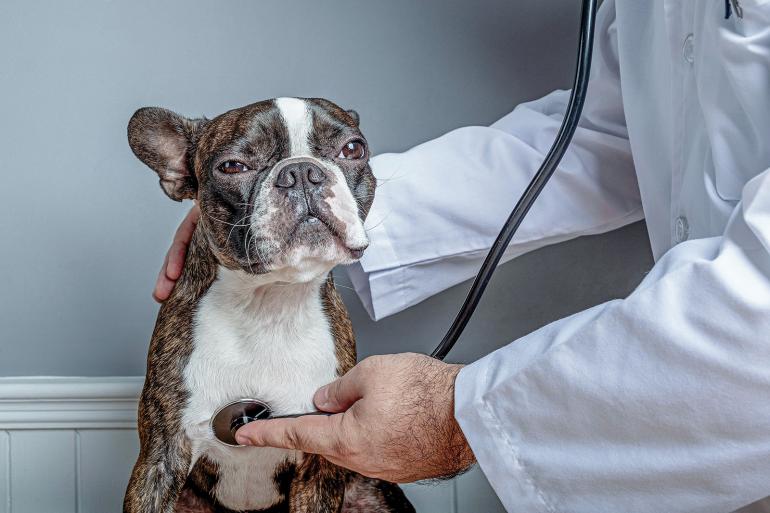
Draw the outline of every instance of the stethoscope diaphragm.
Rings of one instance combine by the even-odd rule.
[[[230,403],[219,409],[211,418],[210,423],[210,427],[214,435],[219,442],[232,447],[240,447],[235,438],[236,431],[241,427],[253,421],[267,419],[271,417],[271,411],[268,405],[261,401],[254,399],[242,399]]]
[[[241,399],[227,404],[212,415],[209,424],[211,430],[218,442],[231,447],[243,447],[235,440],[235,434],[239,428],[249,423],[259,420],[296,418],[311,415],[332,415],[329,413],[317,411],[299,414],[281,415],[274,416],[270,408],[265,402],[254,399]]]

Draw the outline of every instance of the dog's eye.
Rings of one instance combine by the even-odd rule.
[[[233,174],[245,172],[251,169],[243,163],[237,161],[231,160],[232,161],[227,161],[221,164],[218,168],[221,172],[228,174]]]
[[[350,141],[343,147],[340,153],[337,158],[343,159],[354,160],[361,159],[365,154],[365,149],[364,144],[360,141]]]

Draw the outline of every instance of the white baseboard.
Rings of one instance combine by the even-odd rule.
[[[136,427],[138,398],[144,381],[143,377],[15,377],[0,379],[0,430],[59,429],[132,429]]]

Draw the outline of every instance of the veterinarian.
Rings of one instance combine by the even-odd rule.
[[[298,448],[370,476],[401,482],[453,475],[477,460],[508,511],[530,512],[728,512],[770,495],[770,0],[605,0],[600,10],[591,86],[581,123],[569,152],[507,252],[507,258],[578,236],[606,232],[645,218],[657,264],[630,297],[605,303],[542,328],[467,367],[444,364],[414,353],[369,358],[315,395],[317,408],[343,415],[251,423],[237,434],[242,443]],[[569,96],[561,90],[536,101],[521,105],[490,127],[465,127],[400,154],[380,155],[371,162],[381,184],[369,219],[371,246],[350,275],[371,316],[380,320],[474,275],[506,215],[553,141]],[[194,209],[180,228],[158,281],[154,297],[163,301],[178,277],[197,215]]]

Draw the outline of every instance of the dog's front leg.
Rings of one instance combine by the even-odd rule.
[[[337,513],[342,510],[346,477],[343,470],[319,456],[313,455],[305,455],[302,463],[298,466],[296,474],[290,488],[289,501],[289,513]]]
[[[178,499],[186,480],[189,470],[191,460],[189,444],[184,435],[180,433],[166,440],[156,439],[150,439],[147,447],[143,446],[132,473],[125,496],[123,509],[124,513],[173,513]]]

